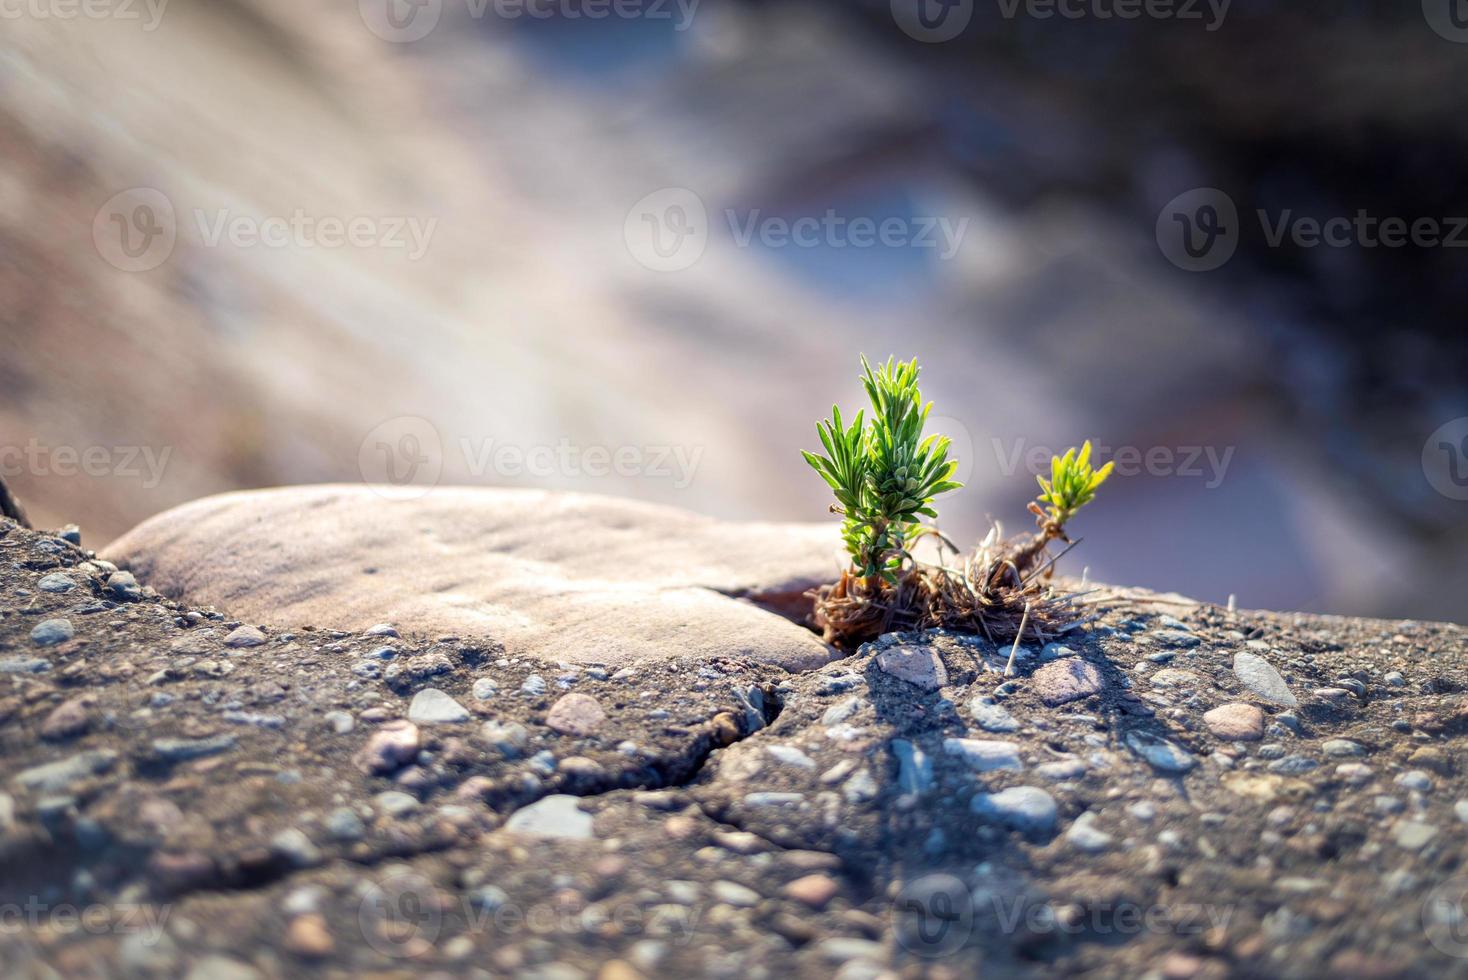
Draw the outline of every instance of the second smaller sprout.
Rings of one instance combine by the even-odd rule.
[[[1030,507],[1043,529],[1054,537],[1065,539],[1064,526],[1082,506],[1094,499],[1095,491],[1112,473],[1115,462],[1108,462],[1097,471],[1090,465],[1091,443],[1087,440],[1078,452],[1073,447],[1062,457],[1052,457],[1050,480],[1037,476],[1037,480],[1043,492]]]

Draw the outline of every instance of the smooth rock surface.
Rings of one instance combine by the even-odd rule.
[[[579,808],[580,798],[568,795],[553,795],[540,800],[515,813],[507,822],[506,829],[511,832],[543,837],[583,840],[592,838],[593,817]]]
[[[1268,661],[1254,653],[1240,651],[1234,656],[1233,671],[1241,684],[1259,698],[1269,703],[1287,707],[1295,707],[1299,702],[1280,674]]]
[[[949,755],[960,759],[976,772],[985,772],[1002,769],[1019,770],[1024,768],[1017,745],[1011,742],[956,738],[949,738],[944,740],[944,751]]]
[[[595,732],[606,721],[606,714],[597,699],[589,695],[578,693],[563,695],[552,707],[546,718],[546,725],[555,731],[575,736],[587,736]]]
[[[202,605],[228,606],[236,616],[291,627],[326,624],[360,633],[388,620],[403,631],[485,637],[503,643],[510,653],[577,662],[621,663],[708,655],[749,657],[797,670],[816,669],[833,655],[813,633],[771,610],[803,614],[805,590],[835,579],[841,566],[839,532],[835,522],[813,524],[732,523],[642,502],[551,491],[439,487],[417,500],[391,500],[366,485],[338,485],[233,493],[196,501],[152,518],[106,548],[103,555],[166,595]]]
[[[1196,758],[1190,753],[1169,741],[1141,732],[1130,732],[1125,739],[1130,749],[1158,770],[1167,773],[1185,773],[1197,764]]]
[[[1043,702],[1048,706],[1056,706],[1085,698],[1098,693],[1103,689],[1104,683],[1096,666],[1076,658],[1065,658],[1045,665],[1035,672],[1031,680]]]
[[[425,688],[417,693],[410,704],[408,716],[409,721],[418,724],[452,724],[469,720],[472,716],[461,704],[443,691],[433,688]]]
[[[1265,717],[1262,711],[1255,706],[1243,703],[1229,703],[1204,713],[1203,720],[1209,731],[1214,737],[1227,741],[1257,741],[1263,738],[1265,726]]]
[[[30,632],[30,639],[37,645],[42,647],[59,645],[74,638],[75,632],[72,623],[66,619],[50,619],[37,624]]]
[[[877,666],[882,672],[923,690],[932,691],[939,689],[947,684],[948,678],[946,667],[934,651],[925,647],[896,646],[882,652],[877,658]]]
[[[1057,820],[1057,805],[1051,794],[1037,787],[1027,786],[1016,786],[993,793],[981,793],[974,796],[971,806],[974,812],[1030,837],[1044,837],[1053,833]]]

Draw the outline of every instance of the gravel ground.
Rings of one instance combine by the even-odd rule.
[[[1175,597],[1108,589],[1096,595],[1098,619],[1066,645],[1020,651],[1016,678],[1003,676],[1007,655],[980,639],[935,633],[891,636],[805,675],[729,658],[605,668],[514,659],[495,647],[382,626],[360,634],[319,628],[290,633],[167,601],[68,542],[0,520],[0,970],[5,976],[246,978],[427,974],[555,978],[881,976],[1468,976],[1465,850],[1468,792],[1460,761],[1468,714],[1465,630],[1459,626],[1224,611]]]

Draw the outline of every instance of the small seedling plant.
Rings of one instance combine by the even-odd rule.
[[[960,562],[958,549],[938,532],[936,498],[963,486],[953,478],[958,463],[950,457],[950,439],[924,431],[933,404],[921,398],[918,361],[901,362],[892,358],[876,369],[862,356],[862,382],[870,405],[845,418],[835,405],[831,417],[816,424],[824,453],[804,451],[804,458],[834,492],[832,512],[842,517],[842,536],[851,561],[836,584],[816,590],[814,620],[828,642],[848,647],[892,630],[941,626],[983,633],[996,641],[1015,638],[1027,628],[1040,641],[1078,624],[1075,595],[1058,592],[1051,584],[1056,557],[1049,557],[1049,545],[1056,540],[1072,546],[1065,527],[1112,473],[1111,462],[1098,469],[1092,467],[1090,443],[1053,459],[1049,478],[1037,477],[1042,493],[1029,506],[1039,528],[1035,534],[1007,541],[996,524],[975,551]],[[914,555],[916,544],[931,535],[939,561],[926,563]]]
[[[873,411],[869,422],[863,408],[846,427],[838,406],[833,406],[832,417],[817,424],[818,432],[827,456],[804,451],[803,456],[833,490],[837,502],[830,509],[843,517],[843,535],[857,575],[865,580],[879,577],[894,585],[911,555],[911,547],[924,535],[936,533],[933,527],[920,522],[919,517],[938,518],[932,503],[936,497],[963,485],[951,479],[958,462],[947,459],[951,440],[939,435],[922,436],[932,404],[923,402],[918,385],[918,360],[900,364],[891,359],[876,372],[863,356],[863,383]]]

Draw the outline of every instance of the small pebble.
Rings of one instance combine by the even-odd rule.
[[[58,645],[69,641],[74,638],[75,632],[70,620],[65,619],[52,619],[41,622],[30,631],[30,640],[39,646],[45,647]]]
[[[229,634],[223,642],[226,647],[237,649],[251,648],[263,645],[266,641],[266,636],[260,629],[249,625],[242,625]]]

